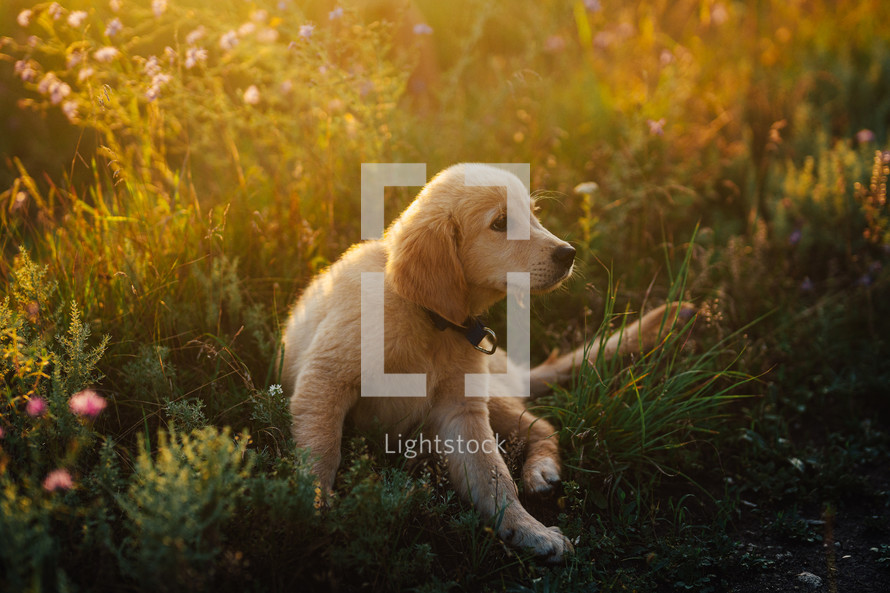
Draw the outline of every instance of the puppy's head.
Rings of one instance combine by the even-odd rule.
[[[543,227],[535,215],[534,204],[522,182],[514,175],[498,168],[477,164],[459,164],[442,171],[424,187],[418,196],[386,232],[385,239],[388,250],[387,276],[396,292],[405,298],[435,312],[454,323],[461,324],[467,317],[481,312],[506,294],[508,272],[529,272],[532,292],[546,292],[555,288],[571,275],[575,251],[568,243],[557,238]],[[512,239],[514,232],[524,238]]]

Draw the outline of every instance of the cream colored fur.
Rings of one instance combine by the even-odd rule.
[[[571,275],[571,247],[547,231],[529,211],[530,240],[516,242],[491,226],[506,210],[505,185],[518,192],[526,192],[518,178],[497,168],[463,164],[448,168],[432,179],[380,239],[357,244],[311,283],[295,305],[285,331],[282,379],[293,417],[293,435],[298,446],[309,448],[316,457],[314,470],[325,493],[332,490],[341,455],[341,440],[345,422],[350,422],[359,433],[381,424],[394,439],[420,427],[429,438],[475,440],[480,443],[514,433],[526,441],[526,456],[521,476],[527,490],[538,493],[548,492],[559,480],[560,464],[555,427],[527,411],[523,399],[512,397],[464,397],[464,374],[501,373],[512,363],[500,349],[493,357],[479,352],[457,331],[436,329],[425,308],[457,324],[480,313],[505,296],[507,271],[529,270],[532,292],[551,291]],[[573,548],[557,527],[546,527],[523,508],[507,466],[497,450],[486,452],[448,454],[444,460],[454,487],[488,519],[503,511],[498,534],[512,546],[532,549],[538,555],[557,561]],[[387,373],[425,373],[427,397],[361,397],[361,272],[384,272],[384,368]],[[665,312],[662,307],[607,341],[604,351],[607,357],[654,343]],[[532,392],[545,392],[550,384],[567,380],[583,361],[583,349],[550,360],[532,370]],[[509,396],[520,393],[519,387],[500,375],[493,375],[492,393]],[[491,186],[465,186],[464,167],[473,167]],[[553,254],[562,247],[561,259]],[[681,309],[675,304],[672,315]]]

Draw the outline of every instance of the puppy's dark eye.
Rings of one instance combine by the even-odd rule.
[[[493,231],[500,232],[506,232],[507,228],[507,218],[506,214],[502,214],[491,223],[490,227]]]

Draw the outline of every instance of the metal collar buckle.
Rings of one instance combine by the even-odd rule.
[[[464,321],[464,325],[457,325],[431,310],[425,309],[428,315],[439,330],[451,329],[460,333],[466,338],[475,349],[487,355],[492,355],[496,352],[498,344],[497,336],[494,331],[486,326],[477,318],[468,318]],[[481,345],[486,339],[492,344],[488,347]]]

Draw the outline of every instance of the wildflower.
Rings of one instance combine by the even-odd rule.
[[[186,37],[186,41],[188,45],[194,45],[200,40],[204,37],[206,31],[204,26],[199,26],[189,33]]]
[[[156,18],[160,18],[167,9],[167,0],[152,0],[152,9],[154,14]]]
[[[430,35],[433,33],[433,29],[429,25],[425,23],[420,23],[415,25],[412,32],[416,35]]]
[[[859,144],[864,144],[873,142],[875,139],[875,133],[867,129],[863,129],[856,133],[855,138]]]
[[[69,121],[73,123],[76,123],[78,116],[78,107],[76,101],[64,101],[61,107],[62,111]]]
[[[251,18],[254,22],[259,23],[265,23],[268,18],[268,11],[260,9],[255,11],[251,14]]]
[[[171,46],[166,46],[164,52],[164,56],[168,61],[171,66],[176,62],[177,53]]]
[[[53,105],[57,105],[63,101],[71,92],[71,87],[65,82],[60,81],[53,86],[50,92],[50,100]]]
[[[598,188],[598,183],[589,181],[578,184],[574,189],[574,193],[579,194],[593,194]]]
[[[712,10],[711,15],[711,20],[715,25],[719,26],[725,23],[729,18],[729,13],[726,7],[723,3],[718,2]]]
[[[221,36],[219,43],[220,48],[225,51],[229,51],[235,48],[239,42],[237,32],[233,30],[231,30]]]
[[[81,63],[84,57],[84,52],[75,50],[68,54],[66,61],[66,67],[69,71]]]
[[[310,24],[305,24],[300,26],[299,31],[299,36],[306,40],[310,39],[314,31],[315,27],[313,24],[309,23]]]
[[[87,389],[72,396],[69,402],[69,408],[76,415],[94,418],[106,407],[107,403],[105,399],[92,390]]]
[[[158,60],[157,56],[152,55],[146,62],[143,68],[143,72],[149,77],[153,77],[161,72],[161,67]]]
[[[789,236],[788,241],[789,245],[793,246],[798,244],[802,237],[802,231],[799,229],[795,229]]]
[[[35,397],[30,399],[26,405],[26,413],[32,417],[37,417],[43,415],[47,408],[46,401],[40,397]]]
[[[22,27],[29,27],[33,13],[33,11],[29,9],[25,9],[20,12],[17,17],[17,23]]]
[[[649,128],[649,134],[661,136],[664,132],[663,128],[666,122],[665,118],[662,118],[658,120],[647,119],[647,124]]]
[[[77,28],[81,27],[87,18],[89,14],[85,11],[79,10],[77,11],[73,11],[68,15],[67,22],[69,26],[73,28]]]
[[[35,64],[30,61],[20,60],[15,63],[14,69],[14,73],[18,76],[25,82],[33,82],[37,77],[37,72],[34,66]]]
[[[199,64],[206,62],[208,54],[207,50],[202,48],[194,48],[194,47],[187,50],[186,58],[184,64],[186,69],[190,69]]]
[[[289,79],[285,79],[285,80],[281,82],[279,86],[279,90],[282,95],[289,95],[294,89],[294,85],[293,81]]]
[[[110,38],[115,36],[122,30],[123,26],[119,18],[115,17],[107,24],[105,31],[105,35]]]
[[[663,49],[659,56],[659,61],[662,66],[666,66],[674,62],[674,56],[672,52],[667,49]]]
[[[82,68],[78,74],[78,82],[82,82],[90,78],[94,73],[94,69],[90,67]]]
[[[338,6],[329,12],[328,17],[331,21],[339,19],[343,16],[344,12],[343,7]]]
[[[109,6],[112,11],[116,13],[120,11],[122,4],[121,0],[110,0],[109,2]]]
[[[602,8],[600,0],[584,0],[584,5],[586,9],[590,12],[599,12]]]
[[[256,30],[256,24],[252,22],[246,22],[239,27],[237,32],[240,37],[245,37],[255,32]]]
[[[99,63],[108,63],[116,59],[120,52],[117,48],[109,46],[105,46],[93,52],[93,56]]]
[[[255,105],[259,103],[260,99],[260,94],[257,87],[254,85],[252,85],[244,92],[243,97],[244,102],[249,105]]]
[[[544,48],[546,52],[551,53],[558,53],[564,50],[566,45],[565,39],[559,34],[554,34],[547,38],[545,42]]]
[[[58,2],[54,2],[47,8],[47,12],[53,20],[58,20],[62,16],[63,8]]]
[[[281,384],[272,384],[268,389],[269,395],[273,397],[279,396],[283,394],[283,390]]]
[[[71,87],[66,83],[62,81],[53,73],[49,71],[41,80],[38,85],[38,93],[49,96],[52,104],[57,105],[66,97],[71,93]]]
[[[146,99],[151,102],[157,99],[160,95],[161,88],[169,82],[171,78],[170,75],[159,72],[153,76],[151,83],[145,94]]]
[[[279,34],[277,30],[271,27],[263,27],[257,34],[257,40],[261,43],[267,44],[271,44],[276,42],[279,36]]]
[[[73,486],[73,481],[69,472],[64,469],[57,469],[48,474],[43,483],[43,487],[46,491],[51,492],[58,490],[70,490]]]

